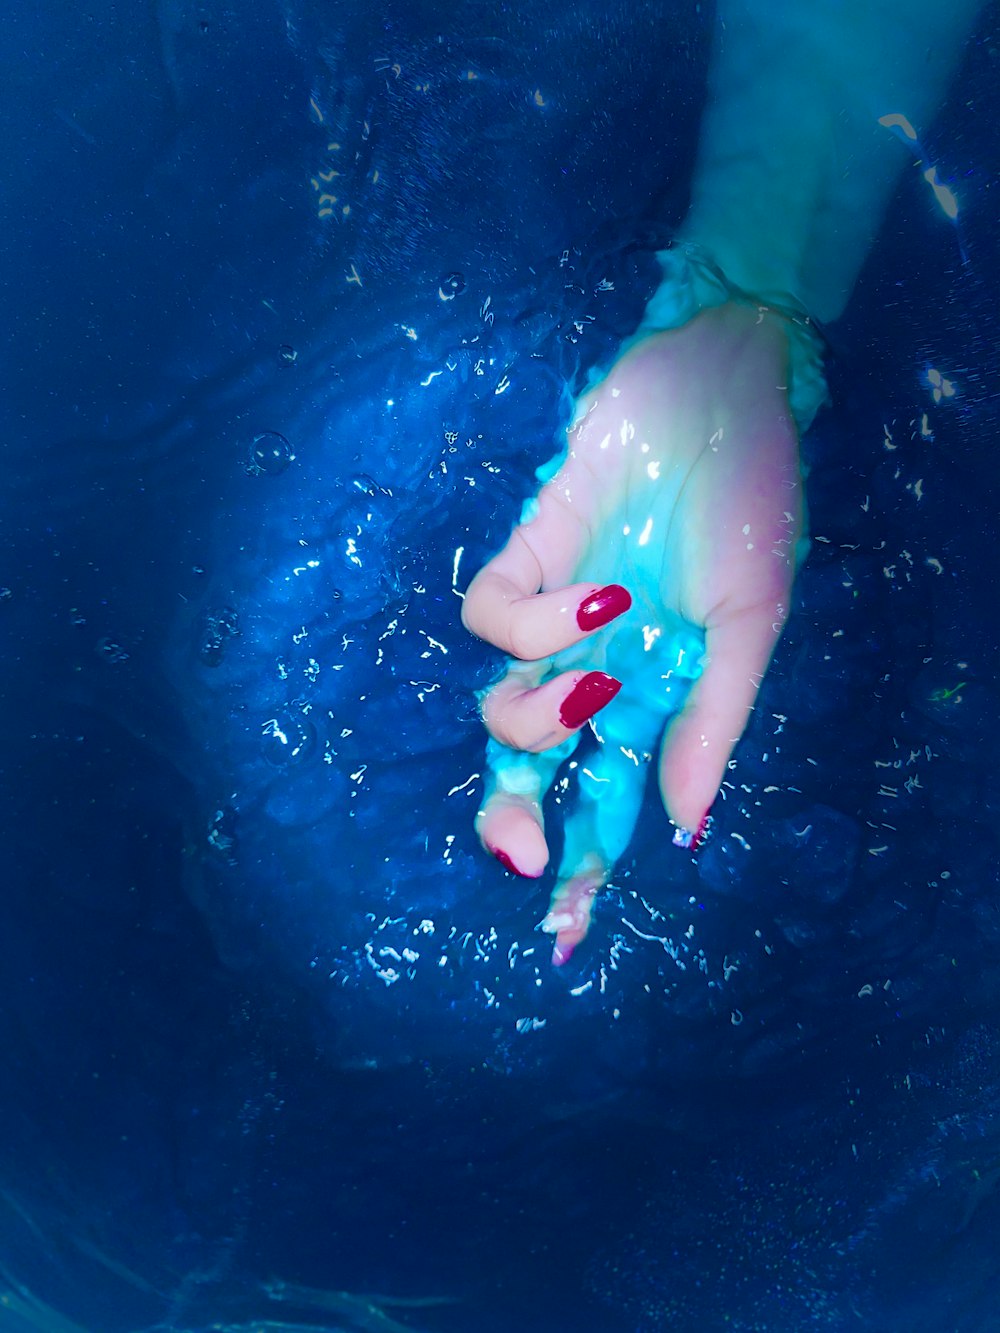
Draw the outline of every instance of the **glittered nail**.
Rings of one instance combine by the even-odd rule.
[[[706,814],[702,819],[695,832],[682,827],[676,827],[673,834],[672,841],[673,845],[683,849],[698,850],[707,840],[712,821],[710,814]]]
[[[560,707],[559,718],[564,727],[571,730],[579,728],[615,697],[621,688],[621,682],[606,673],[594,671],[587,674],[577,683],[563,701]]]
[[[580,605],[577,612],[578,625],[584,630],[593,630],[604,626],[629,609],[633,603],[628,591],[620,585],[612,584],[599,589],[586,598]]]

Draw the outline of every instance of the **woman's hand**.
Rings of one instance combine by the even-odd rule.
[[[546,928],[556,935],[554,962],[564,962],[587,931],[593,897],[606,882],[631,836],[656,738],[671,713],[659,760],[659,788],[678,844],[696,845],[786,619],[803,526],[803,500],[797,434],[787,403],[788,349],[782,318],[732,302],[702,313],[682,328],[648,335],[621,356],[606,378],[581,399],[568,434],[568,453],[502,551],[475,576],[463,604],[465,627],[512,656],[506,675],[481,701],[489,736],[489,782],[477,823],[480,840],[507,868],[525,876],[540,877],[550,857],[541,817],[543,797],[591,716],[600,749],[571,771],[578,789]]]

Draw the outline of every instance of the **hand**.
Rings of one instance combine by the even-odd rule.
[[[804,522],[797,433],[787,405],[788,349],[782,318],[731,303],[704,312],[680,329],[649,334],[623,354],[604,380],[582,397],[568,433],[568,451],[557,473],[543,486],[506,545],[474,578],[463,603],[464,625],[511,655],[506,676],[482,698],[482,715],[489,734],[487,791],[476,824],[481,842],[508,870],[540,877],[550,857],[543,829],[542,799],[589,719],[600,748],[572,771],[578,790],[545,929],[556,935],[554,963],[565,962],[588,929],[592,901],[628,844],[641,803],[647,763],[666,717],[673,713],[658,759],[660,792],[680,846],[696,846],[787,616]]]

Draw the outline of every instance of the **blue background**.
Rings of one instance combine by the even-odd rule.
[[[557,439],[569,396],[633,329],[657,277],[653,255],[684,213],[703,94],[711,13],[697,4],[523,5],[177,3],[11,14],[0,42],[4,152],[0,265],[4,308],[2,549],[4,855],[0,901],[0,1276],[10,1329],[261,1328],[269,1317],[336,1329],[387,1327],[337,1292],[452,1302],[385,1306],[386,1317],[426,1332],[874,1329],[992,1331],[1000,1266],[1000,1096],[996,617],[998,11],[986,7],[948,105],[923,142],[963,204],[956,232],[914,170],[902,182],[846,318],[830,331],[833,404],[806,439],[813,546],[791,619],[702,854],[672,850],[656,794],[570,968],[553,974],[538,926],[551,885],[517,882],[482,854],[472,832],[484,742],[473,699],[498,662],[460,630],[456,592],[504,537]],[[289,442],[271,470],[247,467],[263,431]],[[957,384],[955,398],[934,404],[929,367]],[[273,740],[275,722],[304,741],[295,758]]]

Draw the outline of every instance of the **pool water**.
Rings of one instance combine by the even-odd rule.
[[[12,1330],[411,1329],[427,1333],[849,1329],[985,1333],[994,1328],[1000,1221],[1000,1043],[995,553],[997,393],[996,5],[987,5],[951,98],[925,143],[964,201],[960,230],[941,219],[918,172],[905,175],[847,315],[829,333],[832,402],[805,438],[812,544],[791,617],[701,852],[675,850],[654,789],[581,948],[557,971],[539,928],[553,883],[517,880],[481,851],[473,830],[486,747],[474,696],[500,669],[499,655],[462,631],[459,593],[508,533],[565,424],[573,396],[634,329],[657,279],[655,256],[684,212],[702,103],[712,14],[702,5],[354,5],[262,0],[236,8],[163,0],[138,12],[108,4],[11,19],[1,43],[10,171],[3,207],[6,474],[0,604],[8,726],[1,776],[8,815],[0,939],[4,1076],[0,1098],[0,1307]]]

